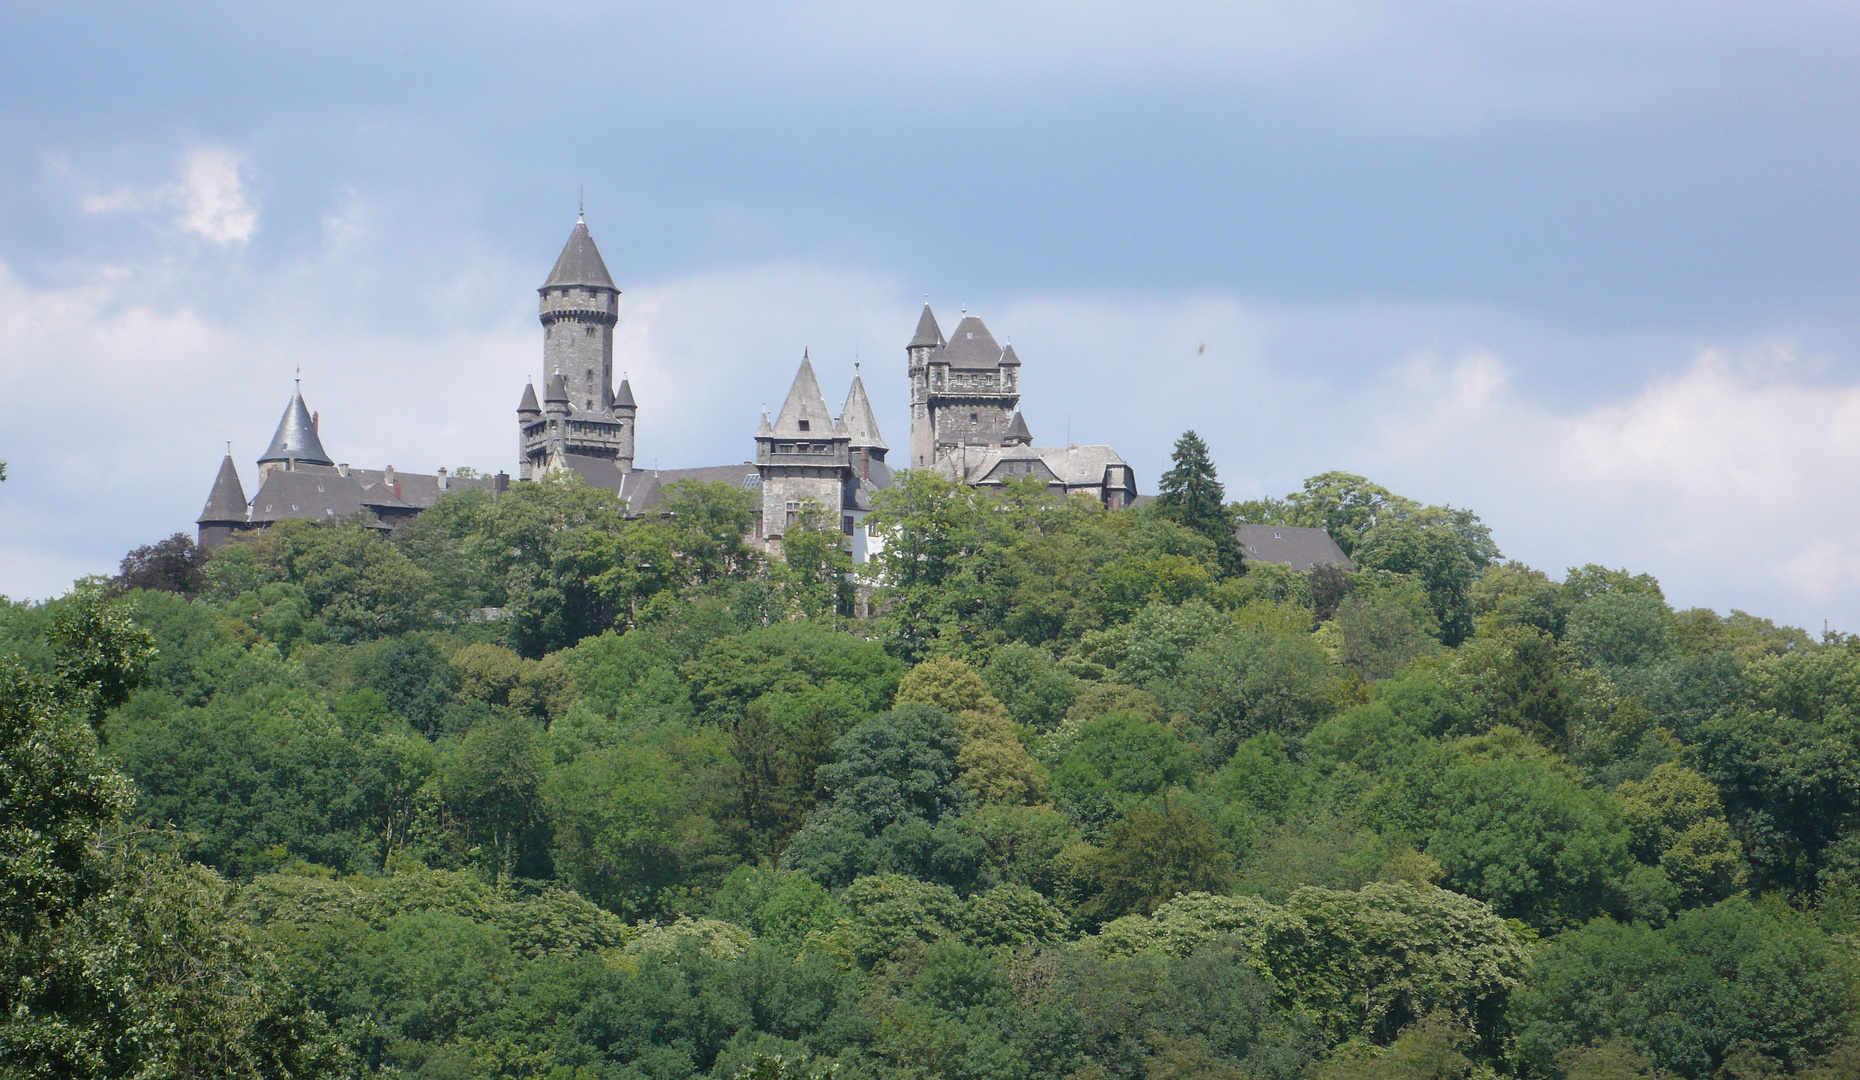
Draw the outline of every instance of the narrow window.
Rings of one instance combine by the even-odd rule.
[[[810,431],[810,421],[803,419],[799,421],[799,429],[803,431]]]

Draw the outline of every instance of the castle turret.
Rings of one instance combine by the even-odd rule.
[[[525,478],[536,476],[552,461],[560,463],[571,457],[614,462],[622,473],[630,471],[634,457],[636,407],[629,386],[613,391],[613,334],[620,295],[586,225],[579,217],[545,284],[539,288],[540,318],[545,334],[543,368],[546,389],[541,414],[527,414],[519,407],[521,473]],[[560,415],[552,396],[559,390]]]
[[[280,423],[267,450],[258,460],[260,480],[276,469],[292,470],[297,464],[334,466],[320,442],[316,419],[304,403],[299,383],[281,418]]]
[[[870,403],[856,365],[854,377],[838,422],[839,431],[848,438],[848,447],[854,470],[861,479],[870,479],[872,462],[883,462],[889,448],[880,434],[874,411]]]
[[[1026,422],[1024,416],[1020,411],[1016,411],[1008,428],[1002,439],[1002,446],[1031,446],[1033,441],[1029,427]]]
[[[930,412],[930,390],[928,378],[929,357],[944,344],[943,336],[930,307],[926,301],[914,336],[907,346],[907,363],[911,389],[911,428],[910,455],[905,467],[927,467],[934,464],[934,435]]]
[[[545,329],[544,374],[561,370],[574,409],[581,411],[605,411],[612,402],[612,332],[617,320],[619,294],[584,221],[579,218],[547,281],[540,289],[540,319]]]
[[[943,340],[926,305],[918,330],[907,350],[910,360],[913,401],[910,468],[935,467],[958,479],[967,479],[968,466],[989,449],[1001,446],[1018,403],[1019,359],[1011,347],[1003,349],[980,318],[966,313],[947,340]]]
[[[203,550],[211,550],[223,544],[235,533],[248,527],[250,508],[229,449],[222,462],[206,503],[197,521],[198,531],[198,546]]]
[[[850,469],[849,439],[832,420],[809,357],[805,354],[784,404],[773,425],[758,430],[756,464],[762,479],[764,537],[778,539],[810,511],[825,513],[827,527],[837,525]]]

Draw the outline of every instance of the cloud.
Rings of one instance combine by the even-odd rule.
[[[92,214],[168,214],[170,225],[221,245],[244,244],[257,228],[258,212],[243,183],[244,161],[239,154],[222,147],[198,147],[187,152],[181,164],[180,177],[174,182],[143,188],[128,186],[80,197],[81,209]]]

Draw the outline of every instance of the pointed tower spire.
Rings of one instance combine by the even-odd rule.
[[[877,451],[875,455],[882,460],[883,453],[889,449],[880,434],[876,418],[860,376],[856,372],[839,419],[841,432],[849,438],[849,448],[855,451],[866,449]]]
[[[827,439],[835,434],[833,419],[827,407],[808,354],[804,351],[804,356],[788,395],[774,425],[774,433],[777,437]]]
[[[1014,415],[1010,425],[1002,439],[1002,446],[1030,446],[1033,441],[1029,428],[1025,420],[1023,413],[1017,410]]]
[[[582,286],[612,290],[616,287],[583,219],[579,216],[571,234],[542,289],[570,286]]]
[[[541,409],[532,383],[527,383],[517,410],[519,416],[540,415]]]
[[[223,459],[207,501],[196,523],[202,525],[214,525],[245,524],[248,518],[248,503],[232,457],[229,452]]]
[[[934,348],[944,344],[943,336],[927,301],[925,302],[914,337],[906,349],[926,346]]]
[[[271,471],[264,468],[267,464],[277,467],[295,463],[331,466],[335,463],[328,457],[321,443],[316,425],[299,389],[294,391],[268,449],[258,460],[262,474]]]

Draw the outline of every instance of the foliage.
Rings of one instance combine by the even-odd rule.
[[[1208,538],[1214,545],[1222,570],[1229,575],[1244,573],[1244,567],[1236,535],[1237,522],[1233,511],[1226,505],[1224,488],[1219,482],[1206,444],[1194,431],[1187,431],[1178,440],[1172,453],[1170,469],[1162,475],[1156,499],[1157,512]]]
[[[730,486],[678,485],[644,517],[574,478],[451,493],[389,537],[367,522],[285,525],[216,550],[202,592],[89,581],[45,603],[0,603],[0,884],[0,1071],[12,1073],[348,1075],[621,1078],[800,1074],[857,1077],[1139,1078],[1848,1076],[1855,1058],[1852,938],[1860,932],[1860,643],[1733,614],[1671,609],[1651,576],[1587,564],[1559,580],[1501,556],[1475,514],[1407,499],[1349,473],[1314,476],[1296,496],[1223,507],[1193,446],[1184,446],[1179,504],[1119,512],[1018,480],[989,492],[906,471],[869,516],[884,552],[852,575],[830,521],[768,557],[750,547],[754,497]],[[1330,527],[1362,568],[1254,565],[1240,577],[1222,559],[1230,516]]]
[[[205,588],[206,580],[203,570],[206,554],[200,550],[193,539],[184,533],[176,533],[163,540],[131,550],[121,561],[119,572],[111,581],[111,587],[123,591],[138,589],[175,593],[191,599]]]
[[[1544,950],[1530,985],[1519,992],[1512,1007],[1521,1057],[1529,1064],[1546,1069],[1568,1051],[1621,1038],[1661,1070],[1685,1077],[1709,1077],[1740,1048],[1783,1071],[1803,1068],[1846,1036],[1855,993],[1849,959],[1790,915],[1767,913],[1737,898],[1684,914],[1663,930],[1599,920],[1558,938]]]

